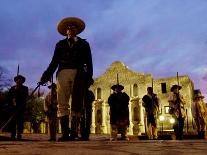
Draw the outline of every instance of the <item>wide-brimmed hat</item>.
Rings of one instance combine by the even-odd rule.
[[[22,81],[22,83],[24,83],[26,79],[25,77],[21,75],[18,75],[14,77],[14,80],[15,82],[19,79],[23,80]]]
[[[85,24],[84,21],[79,18],[75,17],[69,17],[62,19],[59,23],[57,27],[59,33],[64,36],[67,36],[67,28],[69,25],[73,25],[77,27],[77,34],[81,33],[85,28]]]
[[[125,87],[119,84],[115,84],[117,85],[114,85],[110,88],[113,90],[117,89],[116,88],[121,90],[125,89],[123,88]]]
[[[178,85],[174,85],[171,87],[171,91],[172,91],[177,88],[180,90],[182,87]]]
[[[198,90],[194,90],[194,99],[197,98],[204,98],[204,97],[199,89]]]
[[[48,89],[55,88],[56,90],[56,85],[57,84],[53,83],[47,87],[50,88]]]

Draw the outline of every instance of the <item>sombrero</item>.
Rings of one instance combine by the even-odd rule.
[[[180,90],[182,87],[178,85],[174,85],[171,87],[171,91],[172,91],[177,88]]]
[[[197,98],[205,98],[202,94],[200,90],[198,89],[199,90],[194,90],[194,99]]]
[[[123,88],[125,87],[119,84],[115,84],[117,85],[114,85],[110,88],[113,90],[115,90],[117,88],[121,90],[125,89]]]
[[[24,83],[26,79],[25,77],[21,75],[18,75],[14,77],[14,80],[15,82],[19,79],[23,80],[22,81],[22,83]]]
[[[74,25],[76,26],[78,31],[77,30],[77,34],[81,33],[85,28],[85,24],[84,21],[76,17],[69,17],[62,19],[59,23],[57,27],[58,32],[62,35],[65,36],[67,35],[67,28],[69,24]]]

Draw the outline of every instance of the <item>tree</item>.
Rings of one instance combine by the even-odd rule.
[[[5,89],[10,87],[12,83],[12,78],[9,77],[8,72],[6,69],[1,66],[0,67],[0,91],[6,90]]]
[[[28,99],[26,107],[25,121],[31,122],[32,127],[34,131],[34,133],[38,133],[39,132],[39,128],[41,123],[42,122],[44,121],[46,116],[45,117],[44,106],[44,99],[42,97],[38,97],[37,93],[36,93],[29,99]],[[42,95],[45,93],[43,92],[39,93]]]

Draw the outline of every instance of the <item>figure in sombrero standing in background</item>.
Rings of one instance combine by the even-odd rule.
[[[174,131],[177,140],[181,140],[183,139],[183,135],[184,121],[186,116],[185,107],[184,107],[186,103],[183,96],[179,91],[182,87],[178,85],[173,85],[171,88],[171,92],[169,94],[168,100],[170,109],[169,112],[175,120],[175,122],[173,126]]]
[[[15,117],[13,117],[11,123],[10,122],[11,132],[11,140],[20,140],[22,139],[22,135],[24,127],[24,115],[26,103],[28,95],[28,87],[23,85],[26,79],[25,77],[21,75],[18,75],[14,77],[14,82],[15,80],[16,85],[12,86],[9,90],[9,97],[10,103],[9,101],[10,109],[12,112],[16,112],[15,115]],[[17,133],[17,138],[16,136]]]
[[[197,127],[198,137],[200,139],[205,139],[206,124],[206,120],[207,112],[206,106],[203,100],[204,98],[204,96],[202,95],[200,90],[194,90],[194,101],[192,105],[192,114],[195,121]]]
[[[76,120],[78,120],[82,116],[81,114],[83,107],[85,91],[89,88],[93,81],[92,77],[93,73],[93,69],[91,51],[89,44],[86,40],[76,36],[83,31],[85,27],[85,23],[81,19],[74,17],[64,18],[64,19],[60,21],[57,28],[60,34],[67,37],[64,39],[59,41],[56,45],[53,57],[51,62],[46,70],[43,74],[40,80],[40,84],[43,84],[50,80],[54,72],[58,68],[56,75],[57,81],[57,90],[58,108],[57,115],[60,119],[62,133],[62,137],[58,139],[61,141],[74,140],[77,136],[77,124]],[[72,115],[71,128],[72,132],[69,134],[69,107],[71,110],[71,117]],[[69,105],[72,94],[74,97],[78,95],[79,99],[73,99],[71,107]],[[78,93],[75,95],[73,93],[73,92]]]
[[[50,89],[50,92],[46,95],[44,103],[44,108],[47,118],[48,118],[49,128],[50,139],[47,141],[56,141],[57,124],[57,97],[56,84],[54,83],[50,83],[52,84],[47,87]]]
[[[147,131],[148,139],[153,140],[151,139],[156,140],[158,139],[157,130],[157,117],[159,110],[159,101],[160,101],[157,95],[153,91],[153,87],[148,87],[147,90],[147,94],[143,96],[142,100],[143,102],[143,106],[145,109],[145,114],[147,118]]]
[[[124,89],[124,86],[120,85],[117,81],[117,84],[112,86],[111,88],[114,92],[109,96],[108,101],[110,108],[110,117],[111,131],[111,135],[110,140],[112,141],[117,140],[117,134],[120,133],[121,135],[121,140],[129,140],[127,136],[127,131],[129,124],[129,108],[128,108],[130,97],[124,92],[121,91]]]

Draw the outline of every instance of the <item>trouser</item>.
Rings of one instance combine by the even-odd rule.
[[[12,121],[11,124],[11,137],[14,138],[15,138],[16,134],[17,131],[17,137],[20,138],[21,138],[21,134],[23,133],[24,125],[24,119],[23,121],[24,116],[22,115],[20,116],[19,116]]]
[[[120,133],[121,134],[121,138],[126,138],[128,125],[127,121],[123,120],[124,121],[117,121],[117,123],[115,124],[111,124],[111,138],[117,139],[115,138],[117,138],[117,134]]]
[[[55,115],[56,116],[49,117],[49,130],[50,138],[52,139],[56,139],[57,125],[57,116]]]
[[[75,137],[78,137],[79,132],[81,136],[84,139],[88,139],[90,134],[91,117],[91,116],[86,110],[86,115],[84,116],[79,114],[73,115],[72,114],[71,126],[71,130],[74,134]]]
[[[60,117],[61,130],[62,134],[62,138],[68,138],[69,134],[69,116],[68,115]]]
[[[183,139],[183,135],[184,121],[185,118],[180,117],[176,118],[178,117],[174,117],[175,119],[175,123],[173,127],[174,128],[174,132],[176,136],[176,139],[181,140]]]
[[[205,119],[202,117],[198,117],[195,119],[196,127],[197,125],[198,138],[202,138],[201,139],[205,138],[205,132],[206,128]]]
[[[92,113],[91,108],[93,107],[86,107],[84,115],[86,115],[82,117],[80,124],[81,124],[80,128],[81,136],[83,139],[88,139],[90,134],[91,119],[91,111]]]
[[[70,105],[69,104],[72,94],[73,90],[73,86],[74,82],[77,72],[77,70],[75,69],[64,69],[60,71],[57,76],[57,94],[58,106],[58,110],[57,114],[59,118],[60,117],[64,116],[69,115],[69,109]]]
[[[149,123],[147,127],[148,127],[148,133],[147,131],[148,139],[157,139],[158,138],[157,131],[157,127],[155,126],[151,123]]]
[[[157,139],[158,138],[157,133],[157,122],[156,115],[152,114],[147,114],[147,134],[149,139]]]

